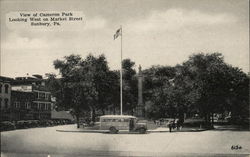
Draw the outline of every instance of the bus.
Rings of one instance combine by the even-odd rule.
[[[147,129],[147,127],[146,123],[138,123],[138,119],[134,116],[128,115],[103,115],[105,116],[100,116],[100,130],[109,130],[109,132],[115,134],[119,132],[119,130],[121,130],[131,132],[137,132],[142,134],[146,133]]]

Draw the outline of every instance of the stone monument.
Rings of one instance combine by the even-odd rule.
[[[139,65],[138,80],[138,103],[136,109],[136,116],[140,118],[144,118],[145,116],[145,109],[143,101],[143,77],[141,69],[142,69],[140,65]]]

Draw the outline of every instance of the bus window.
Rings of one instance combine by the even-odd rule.
[[[108,119],[102,119],[102,122],[110,122],[112,120]]]

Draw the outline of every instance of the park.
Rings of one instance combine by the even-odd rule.
[[[246,157],[250,151],[249,147],[250,143],[250,131],[239,131],[227,128],[227,130],[219,129],[195,132],[190,131],[184,132],[153,132],[145,134],[117,134],[85,132],[73,132],[72,130],[76,130],[76,125],[66,125],[64,126],[60,126],[41,128],[26,129],[4,132],[1,133],[1,157],[17,156],[20,157],[34,157],[41,156],[45,157],[49,156],[54,157],[73,156],[71,157],[86,156],[163,156],[205,156],[236,157]],[[63,132],[57,131],[58,130],[71,130]],[[237,147],[242,149],[232,149]]]
[[[136,157],[204,157],[250,157],[250,114],[249,100],[250,96],[249,41],[249,0],[153,0],[129,0],[125,1],[109,0],[73,0],[29,1],[23,0],[15,1],[1,0],[0,21],[1,28],[0,111],[1,157],[72,157],[91,156]]]

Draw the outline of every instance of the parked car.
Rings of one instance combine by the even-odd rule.
[[[30,120],[26,121],[28,122],[28,127],[31,128],[38,127],[39,125],[39,121],[37,120]]]
[[[56,125],[60,125],[60,121],[58,120],[54,120],[54,124]]]
[[[213,116],[213,120],[214,122],[218,122],[219,118],[218,116]]]
[[[46,127],[50,125],[48,121],[46,120],[40,120],[40,125],[38,126],[45,127]]]
[[[241,125],[249,125],[250,121],[250,118],[248,117],[234,116],[235,117],[231,117],[227,118],[227,121],[232,124]]]
[[[15,123],[13,123],[9,121],[4,121],[0,123],[0,131],[4,131],[15,130],[16,128],[14,124]]]
[[[158,126],[170,127],[169,126],[170,124],[175,123],[174,120],[178,121],[177,120],[179,119],[169,118],[162,118],[158,120]]]
[[[23,121],[17,121],[17,123],[15,125],[17,129],[25,129],[29,128],[29,122],[27,121],[21,120]]]

